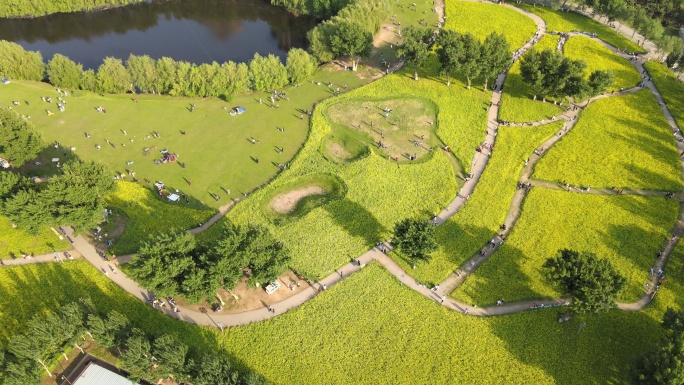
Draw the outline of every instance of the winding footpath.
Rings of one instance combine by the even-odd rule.
[[[265,308],[230,314],[204,313],[185,308],[179,308],[180,312],[164,307],[159,310],[170,316],[186,322],[222,328],[241,325],[264,320],[284,313],[304,303],[323,291],[375,260],[403,284],[427,298],[455,311],[470,315],[485,316],[508,314],[533,309],[568,305],[569,301],[565,299],[550,300],[546,299],[532,299],[507,303],[501,306],[478,307],[461,303],[446,296],[464,282],[470,274],[495,253],[514,227],[519,217],[526,194],[526,189],[519,189],[514,196],[505,220],[506,230],[494,234],[491,242],[485,245],[434,290],[426,287],[415,280],[392,259],[384,253],[382,249],[392,250],[388,244],[382,244],[370,250],[326,277],[282,301],[271,305],[273,312]],[[653,93],[674,133],[681,139],[681,134],[672,116],[652,82],[646,82],[644,87],[637,87],[610,94],[602,95],[575,105],[554,119],[528,123],[510,123],[509,126],[535,126],[551,123],[560,119],[567,121],[565,127],[538,146],[536,152],[530,155],[528,164],[523,168],[519,181],[539,188],[566,189],[556,184],[530,179],[535,165],[547,151],[573,129],[582,111],[594,100],[630,94],[646,88]],[[150,302],[154,295],[118,270],[114,262],[103,260],[83,236],[76,236],[68,229],[66,234],[72,237],[76,251],[115,283],[140,300]],[[448,206],[435,217],[435,224],[440,225],[458,212],[472,194],[489,161],[490,154],[476,151],[471,168],[471,176]],[[495,144],[499,126],[498,117],[501,88],[507,75],[507,71],[497,77],[491,99],[492,105],[488,112],[485,139],[487,143]],[[653,265],[654,270],[662,269],[684,231],[684,194],[679,193],[674,196],[680,203],[680,215],[670,234],[669,240],[661,248],[662,256],[656,259]],[[648,305],[654,294],[649,292],[636,302],[618,304],[619,308],[628,311],[638,311]],[[201,226],[190,231],[194,234],[204,231],[225,215],[238,200],[220,208],[217,214]],[[540,17],[510,5],[502,5],[530,17],[537,25],[539,38],[546,33],[546,24]],[[5,261],[5,265],[19,265],[32,263],[56,261],[55,256],[51,254],[28,259]],[[664,191],[625,190],[624,194],[651,196],[664,196]],[[615,194],[615,191],[596,189],[586,191],[571,187],[569,192],[588,194]],[[534,44],[536,40],[532,39],[521,48],[526,51]],[[678,151],[684,152],[684,141],[677,141]],[[643,71],[643,62],[632,62],[639,71]],[[651,289],[656,287],[656,278],[651,277]],[[600,40],[596,40],[615,51],[613,47]],[[684,160],[682,166],[684,178]]]

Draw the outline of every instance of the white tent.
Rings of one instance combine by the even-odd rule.
[[[175,202],[179,200],[180,198],[181,197],[177,194],[170,194],[168,197],[169,200]]]

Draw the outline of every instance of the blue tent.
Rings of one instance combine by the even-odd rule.
[[[232,110],[237,114],[244,114],[242,113],[246,112],[246,108],[241,106],[237,106],[239,107],[236,107]]]

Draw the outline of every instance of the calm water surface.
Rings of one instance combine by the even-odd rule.
[[[157,1],[96,12],[82,12],[52,15],[33,19],[16,20],[0,19],[0,39],[14,41],[29,50],[40,51],[46,63],[55,53],[61,53],[82,64],[87,68],[97,68],[105,57],[112,56],[125,60],[131,53],[159,58],[165,56],[198,64],[229,61],[247,62],[257,53],[264,55],[271,53],[285,59],[287,51],[292,47],[306,48],[306,32],[315,27],[315,19],[307,17],[294,17],[283,8],[271,6],[267,0],[171,0]]]

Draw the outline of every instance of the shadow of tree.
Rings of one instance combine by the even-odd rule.
[[[325,209],[335,221],[339,225],[349,234],[354,237],[362,238],[368,247],[374,246],[380,240],[382,232],[386,230],[380,223],[371,213],[358,203],[345,199],[339,199],[324,206]]]

